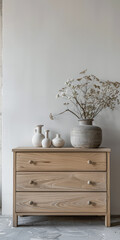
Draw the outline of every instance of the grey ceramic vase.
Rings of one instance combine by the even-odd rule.
[[[71,130],[71,134],[70,138],[72,146],[78,148],[97,148],[101,145],[102,139],[102,132],[101,128],[96,126],[92,125],[93,119],[84,120],[79,120],[79,125],[73,128],[72,132]]]

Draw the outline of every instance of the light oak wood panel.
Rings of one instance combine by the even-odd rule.
[[[18,216],[16,214],[16,210],[15,212],[16,208],[16,190],[15,192],[16,186],[16,154],[14,151],[13,156],[13,226],[16,227],[17,227],[18,223]]]
[[[66,213],[69,212],[73,213],[78,212],[93,212],[97,213],[102,212],[106,212],[106,193],[98,192],[89,193],[83,192],[80,193],[76,192],[66,192],[68,193],[61,192],[63,193],[57,192],[34,192],[34,194],[31,192],[17,192],[16,195],[16,212],[44,212],[50,212],[54,214],[54,212],[62,212]]]
[[[55,153],[44,153],[38,152],[40,153],[16,153],[16,171],[106,171],[106,153],[95,153],[91,152],[83,153],[84,152],[79,153],[75,152],[76,153],[67,153],[69,152],[63,153],[59,153],[61,152]]]
[[[106,227],[110,227],[111,225],[111,217],[110,210],[111,212],[110,205],[110,153],[107,153],[107,202],[106,206],[107,210],[105,218],[105,223]]]
[[[14,167],[13,176],[14,180],[13,185],[13,226],[17,226],[18,222],[18,216],[26,215],[99,215],[105,216],[105,222],[106,226],[110,226],[110,150],[109,148],[86,149],[80,148],[50,148],[46,149],[40,148],[35,148],[19,148],[13,149],[14,163]],[[36,186],[29,186],[29,179],[38,181]],[[91,184],[86,185],[86,181],[95,181],[96,179],[96,184],[91,185]],[[92,178],[88,180],[88,176]]]
[[[36,172],[38,173],[32,172],[27,172],[21,173],[23,172],[17,172],[16,177],[16,191],[106,191],[106,173],[104,172],[96,172],[98,173],[92,172]]]
[[[20,148],[15,148],[11,150],[14,152],[98,152],[96,153],[103,152],[111,152],[111,149],[109,148],[101,148],[103,147],[99,148],[72,148],[74,147],[68,148],[55,148],[53,147],[49,148],[33,147],[18,147]]]

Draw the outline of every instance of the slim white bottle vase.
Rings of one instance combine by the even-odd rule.
[[[42,140],[44,139],[44,135],[42,133],[42,129],[43,125],[37,125],[35,129],[35,133],[32,139],[32,143],[34,147],[41,147],[42,145]]]
[[[49,130],[45,130],[45,137],[42,141],[42,147],[45,148],[49,148],[51,145],[51,140],[49,138]]]

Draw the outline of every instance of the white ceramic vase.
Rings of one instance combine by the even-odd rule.
[[[35,133],[32,139],[32,143],[34,147],[41,147],[42,145],[42,140],[44,139],[44,135],[42,133],[42,129],[43,125],[37,125],[35,129]]]
[[[64,146],[65,142],[60,136],[60,134],[56,134],[56,136],[52,141],[53,146],[56,147],[60,148]]]
[[[51,139],[50,141],[48,134],[49,136],[49,130],[45,130],[45,137],[42,141],[42,147],[45,148],[49,148],[51,145]]]
[[[101,128],[96,126],[92,125],[93,119],[86,119],[84,120],[79,120],[79,125],[73,128],[72,132],[71,130],[71,134],[70,138],[72,146],[75,147],[80,148],[78,147],[87,148],[95,148],[99,147],[102,141],[102,132]]]

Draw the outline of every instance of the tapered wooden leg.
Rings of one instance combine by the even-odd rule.
[[[106,213],[105,220],[105,225],[106,227],[110,227],[111,225],[111,221],[109,212],[107,215]]]
[[[13,214],[13,227],[17,227],[18,225],[18,215],[17,214]]]
[[[18,216],[15,211],[17,210],[15,210],[16,206],[16,154],[14,151],[13,156],[13,227],[17,227],[18,225]]]
[[[107,153],[107,192],[106,196],[107,200],[106,208],[107,210],[105,218],[105,225],[106,227],[110,227],[111,225],[111,221],[110,206],[110,153]]]

